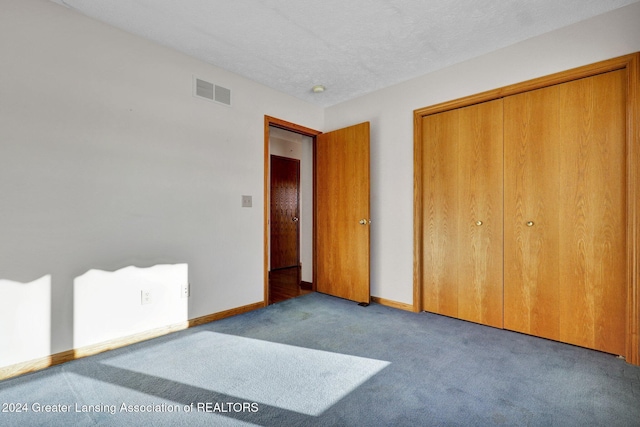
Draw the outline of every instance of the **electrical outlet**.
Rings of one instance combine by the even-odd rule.
[[[151,304],[152,300],[152,297],[151,290],[141,290],[141,305]]]
[[[252,196],[250,195],[243,195],[242,198],[242,207],[252,207]]]
[[[190,295],[190,285],[191,284],[187,283],[183,285],[181,289],[181,297],[184,298],[188,298]]]

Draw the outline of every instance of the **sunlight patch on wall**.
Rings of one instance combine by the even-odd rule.
[[[51,275],[46,275],[27,284],[0,278],[0,367],[47,356],[51,353],[51,285],[52,279]]]
[[[177,340],[157,344],[158,351],[149,352],[142,365],[137,355],[125,354],[106,359],[103,363],[112,366],[209,390],[247,401],[259,403],[314,416],[321,414],[387,366],[391,362],[305,348],[213,332],[207,331],[195,333]],[[197,360],[197,364],[191,364],[190,360]],[[203,353],[211,356],[203,358]]]
[[[112,272],[94,269],[74,279],[74,349],[135,334],[170,325],[188,320],[188,295],[184,295],[184,288],[188,283],[188,264],[176,264],[174,265],[157,265],[147,268],[131,266]]]

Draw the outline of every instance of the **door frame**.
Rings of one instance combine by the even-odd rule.
[[[414,110],[414,272],[413,298],[414,312],[422,312],[423,240],[423,195],[422,132],[422,118],[425,116],[542,88],[608,72],[623,69],[627,71],[627,109],[626,147],[627,159],[626,171],[627,199],[626,219],[627,235],[626,241],[627,249],[626,266],[627,286],[627,320],[625,360],[629,363],[640,366],[640,52],[623,56],[497,89],[423,108]]]
[[[314,219],[312,235],[313,235],[313,243],[312,290],[316,291],[316,281],[315,279],[316,271],[315,230],[315,190],[316,186],[315,169],[315,152],[316,136],[322,133],[322,132],[273,117],[265,115],[264,120],[264,211],[263,217],[264,223],[263,274],[264,298],[264,306],[269,305],[269,238],[270,228],[269,224],[270,208],[270,200],[269,196],[270,184],[270,164],[269,127],[275,127],[306,136],[311,137],[313,156],[314,169],[313,178],[313,193]]]

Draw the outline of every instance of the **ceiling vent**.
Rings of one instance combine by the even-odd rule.
[[[226,105],[231,107],[231,90],[197,78],[194,78],[194,96],[214,102]]]

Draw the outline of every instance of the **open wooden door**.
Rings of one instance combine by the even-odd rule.
[[[362,303],[370,303],[370,180],[369,164],[370,158],[369,141],[370,129],[369,122],[318,135],[316,141],[315,165],[316,183],[315,254],[316,276],[316,291]]]

